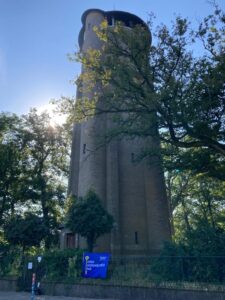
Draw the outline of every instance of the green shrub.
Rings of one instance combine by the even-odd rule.
[[[0,276],[11,275],[17,275],[20,261],[20,251],[17,246],[12,248],[8,243],[3,240],[0,240]]]
[[[183,271],[182,267],[182,257],[186,255],[182,246],[183,245],[176,244],[172,242],[168,242],[164,244],[164,247],[159,257],[152,258],[151,268],[151,272],[156,275],[156,279],[161,280],[175,281],[182,280]]]
[[[41,266],[45,268],[46,270],[45,274],[46,272],[45,278],[51,280],[60,280],[58,279],[64,280],[70,278],[77,278],[79,277],[81,273],[82,263],[82,255],[83,251],[75,249],[66,249],[64,250],[52,250],[48,252],[45,253],[41,262]]]
[[[172,243],[166,243],[159,257],[153,260],[151,271],[156,275],[156,277],[163,280],[180,281],[217,282],[225,282],[225,233],[223,229],[214,226],[214,227],[204,222],[199,222],[198,226],[185,234],[182,240],[178,243],[170,242]]]

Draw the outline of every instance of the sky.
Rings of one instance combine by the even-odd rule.
[[[212,7],[207,0],[158,0],[154,1],[146,0],[30,0],[0,0],[0,111],[22,114],[28,113],[31,107],[46,107],[51,99],[58,99],[62,96],[74,96],[76,93],[76,88],[71,82],[80,73],[80,65],[69,61],[67,57],[68,54],[78,50],[78,35],[81,28],[81,17],[84,11],[91,8],[96,8],[104,10],[120,10],[132,13],[147,21],[149,13],[153,12],[156,17],[155,23],[158,24],[162,23],[169,24],[176,14],[187,18],[195,24],[205,16],[213,11]],[[225,9],[225,0],[217,0],[217,2],[222,9]]]

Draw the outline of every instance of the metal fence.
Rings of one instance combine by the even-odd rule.
[[[22,290],[31,290],[32,274],[36,272],[36,282],[51,281],[58,281],[70,283],[94,284],[106,284],[124,286],[122,285],[149,287],[159,285],[172,286],[174,287],[180,284],[193,287],[200,286],[203,284],[210,285],[208,284],[220,285],[225,283],[225,256],[138,256],[111,256],[108,272],[108,276],[105,280],[99,279],[84,279],[81,275],[81,259],[71,257],[57,262],[55,267],[49,265],[44,259],[39,263],[36,257],[30,257],[25,259],[23,270],[20,271],[19,278],[19,284]],[[32,263],[32,269],[28,269],[28,263]]]
[[[130,281],[134,283],[141,284],[144,282],[153,282],[168,281],[183,282],[181,281],[190,282],[225,283],[225,256],[149,256],[147,257],[112,257],[111,264],[109,270],[109,275],[112,278],[123,281]]]

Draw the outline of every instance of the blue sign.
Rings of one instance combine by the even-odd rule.
[[[111,254],[105,253],[84,253],[83,256],[82,273],[83,277],[88,278],[106,278],[107,271],[110,255]]]

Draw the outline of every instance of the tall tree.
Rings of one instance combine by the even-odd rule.
[[[211,175],[224,179],[225,151],[225,91],[224,87],[225,75],[224,34],[224,13],[216,7],[214,14],[207,17],[200,23],[198,29],[191,29],[188,20],[177,17],[170,30],[164,25],[158,27],[154,33],[154,44],[150,46],[148,29],[140,25],[128,30],[119,22],[113,27],[103,22],[101,28],[95,28],[96,33],[102,42],[102,49],[90,49],[84,53],[76,53],[71,59],[78,60],[83,64],[85,71],[77,80],[78,88],[83,96],[95,85],[95,93],[92,100],[82,97],[77,99],[75,110],[72,101],[64,98],[62,102],[62,108],[75,115],[77,121],[91,117],[96,114],[109,113],[116,125],[107,135],[107,139],[125,135],[132,138],[136,136],[152,136],[157,134],[155,124],[157,124],[161,141],[178,149],[186,149],[179,153],[180,159],[191,158],[195,150],[194,160],[203,155],[208,158],[205,161],[205,168],[211,170]],[[198,45],[201,41],[201,55],[194,55],[192,50]],[[152,154],[145,151],[142,156]],[[166,156],[168,149],[163,150]],[[100,101],[103,105],[97,105]],[[202,167],[198,166],[200,172]]]
[[[23,174],[22,165],[22,150],[20,142],[17,134],[19,129],[21,125],[21,120],[15,115],[0,113],[0,158],[1,162],[0,167],[0,225],[2,225],[7,217],[14,214],[16,205],[22,204],[23,200],[21,197],[22,181]]]
[[[207,224],[212,228],[216,229],[217,228],[225,229],[224,225],[225,209],[224,211],[225,197],[225,186],[224,182],[217,179],[213,179],[203,174],[195,175],[189,171],[176,170],[174,171],[170,171],[166,173],[166,179],[169,197],[171,204],[171,209],[174,223],[175,237],[177,241],[184,239],[187,234],[191,234],[192,231],[197,229],[198,225]]]
[[[51,127],[50,116],[46,113],[38,114],[34,108],[30,113],[21,117],[2,113],[0,116],[0,155],[1,159],[0,170],[0,220],[2,225],[15,214],[23,215],[27,211],[43,216],[43,221],[45,226],[48,230],[48,235],[45,236],[45,244],[47,249],[54,240],[53,237],[57,237],[57,225],[60,220],[66,191],[66,178],[68,173],[69,153],[70,141],[69,143],[68,135],[63,126],[59,126]]]
[[[36,203],[40,209],[39,213],[43,214],[43,221],[45,226],[48,230],[48,234],[45,239],[45,244],[46,248],[49,248],[57,231],[57,226],[61,214],[66,191],[65,176],[67,173],[69,157],[68,156],[68,148],[69,144],[61,126],[52,127],[50,124],[50,116],[46,113],[38,114],[34,108],[29,114],[23,117],[23,127],[19,134],[23,144],[24,158],[24,171],[26,175],[26,187],[24,195],[33,203]]]

